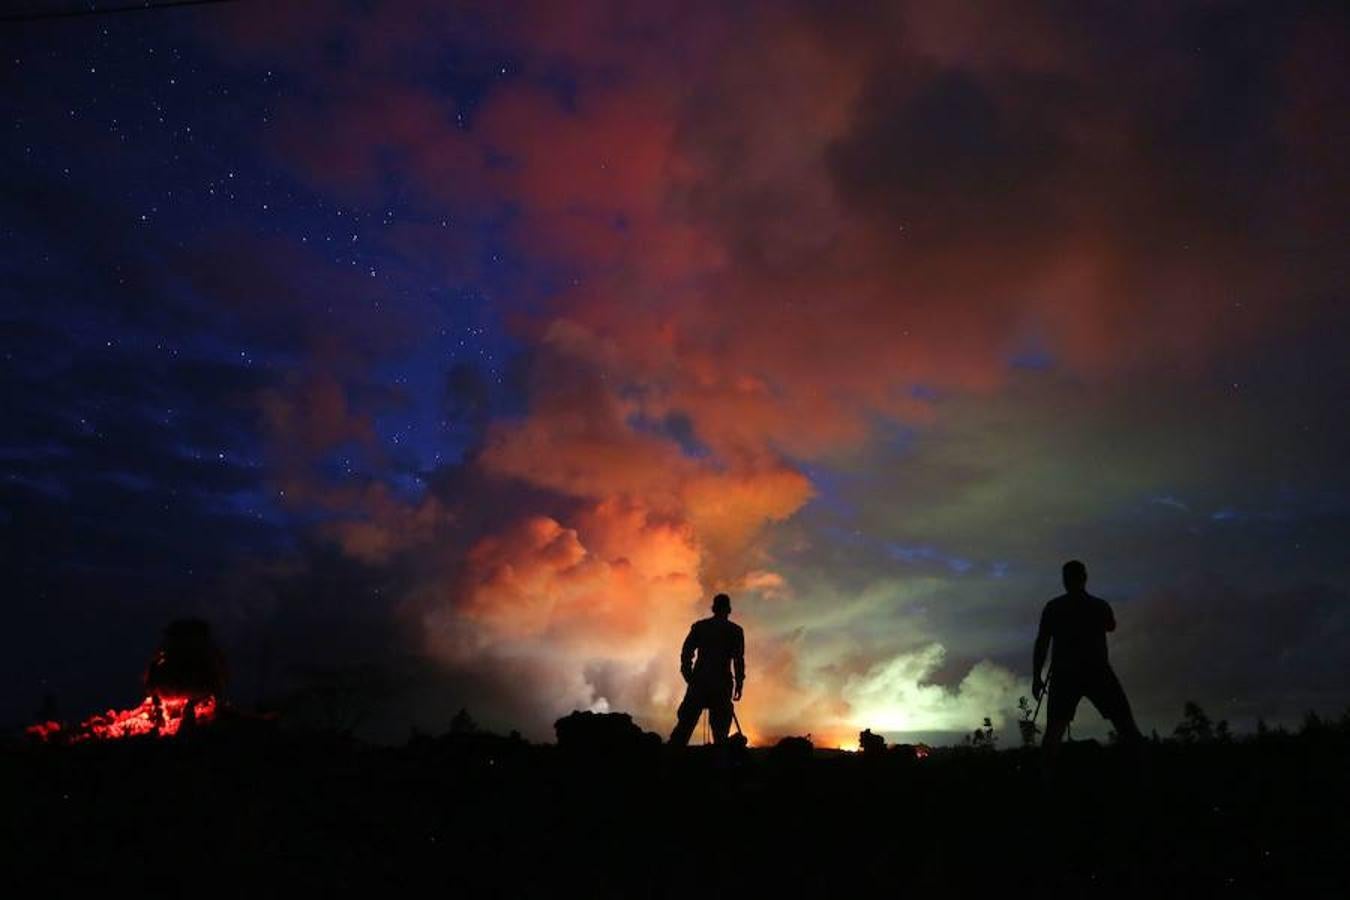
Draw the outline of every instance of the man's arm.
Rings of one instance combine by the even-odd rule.
[[[742,630],[737,629],[735,643],[733,650],[733,666],[735,682],[734,700],[740,700],[745,678],[744,643],[744,635]]]
[[[697,647],[696,628],[692,626],[689,633],[683,643],[680,658],[680,670],[683,678],[687,683],[692,677],[694,654]]]
[[[1040,678],[1051,639],[1051,630],[1049,626],[1050,608],[1048,603],[1042,614],[1034,647],[1033,660],[1033,676],[1032,689],[1034,697],[1039,698],[1045,687],[1045,682]]]
[[[1103,601],[1103,605],[1105,614],[1105,631],[1112,632],[1116,629],[1116,621],[1111,607],[1108,602]]]

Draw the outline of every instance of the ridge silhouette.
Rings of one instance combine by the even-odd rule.
[[[284,730],[253,716],[222,715],[178,745],[146,736],[48,751],[0,744],[0,767],[14,796],[0,806],[0,828],[14,838],[4,874],[60,895],[109,875],[149,896],[180,885],[185,891],[243,893],[264,882],[330,894],[454,891],[457,896],[670,896],[691,881],[710,894],[870,896],[904,884],[922,892],[989,893],[989,871],[1007,874],[1013,892],[1075,895],[1225,892],[1237,896],[1345,896],[1343,807],[1350,796],[1350,712],[1330,721],[1311,714],[1297,734],[1260,725],[1255,735],[1238,735],[1190,701],[1172,738],[1152,734],[1146,769],[1132,748],[1066,742],[1055,769],[1055,787],[1028,803],[1039,782],[1035,748],[997,749],[992,739],[954,747],[892,746],[869,728],[858,734],[859,754],[814,746],[809,736],[792,736],[739,755],[730,736],[713,753],[664,752],[660,735],[643,730],[628,713],[576,711],[555,721],[556,746],[487,731],[462,709],[438,737],[415,732],[404,747],[373,748],[338,730]],[[1066,594],[1047,603],[1036,651],[1036,685],[1065,725],[1084,695],[1116,721],[1124,738],[1134,721],[1106,650],[1115,622],[1109,605],[1086,592],[1086,567],[1065,565]],[[719,594],[711,618],[694,623],[680,653],[688,686],[677,731],[686,741],[703,708],[728,716],[744,682],[744,632],[730,620],[730,599]],[[223,686],[224,669],[204,623],[179,620],[168,628],[147,684],[178,692]],[[1024,827],[1001,829],[988,811],[1018,808]],[[80,853],[70,853],[72,823],[80,831]],[[1053,650],[1053,677],[1039,678]]]

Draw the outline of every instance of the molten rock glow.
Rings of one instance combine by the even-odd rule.
[[[67,729],[58,722],[50,721],[28,726],[26,733],[41,740],[68,743],[77,743],[93,739],[106,740],[145,736],[172,737],[200,725],[212,722],[217,715],[217,702],[214,696],[198,697],[161,697],[153,694],[146,697],[138,706],[124,710],[110,710],[87,719],[76,728]]]
[[[76,728],[68,730],[58,722],[48,721],[31,726],[25,730],[29,735],[45,741],[76,743],[92,739],[105,740],[144,736],[171,737],[214,720],[217,714],[217,697],[227,681],[223,656],[214,642],[209,624],[199,619],[180,619],[169,623],[143,677],[145,697],[138,706],[125,710],[111,710],[88,718]]]

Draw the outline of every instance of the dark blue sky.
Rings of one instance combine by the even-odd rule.
[[[230,65],[203,40],[203,9],[5,25],[3,252],[5,404],[3,514],[12,583],[5,672],[5,719],[12,722],[49,688],[83,706],[121,700],[166,614],[198,607],[206,587],[238,567],[295,553],[305,525],[323,514],[287,507],[269,475],[258,397],[307,367],[318,342],[332,341],[334,354],[362,354],[359,391],[371,397],[381,460],[355,444],[328,452],[320,464],[337,477],[376,469],[400,490],[420,494],[428,471],[459,460],[474,437],[477,404],[512,405],[505,385],[514,350],[491,296],[505,287],[510,256],[490,217],[460,218],[403,190],[384,191],[376,203],[348,203],[311,189],[269,150],[266,139],[293,80],[263,67]],[[453,277],[444,266],[399,246],[391,235],[406,225],[446,230],[481,255],[473,278]],[[501,69],[469,60],[439,87],[470,107]]]

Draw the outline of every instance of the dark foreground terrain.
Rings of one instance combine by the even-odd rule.
[[[64,747],[13,745],[0,756],[0,847],[5,895],[210,896],[460,895],[514,897],[794,896],[1013,895],[1013,891],[1051,889],[1054,893],[1230,896],[1335,895],[1350,886],[1348,728],[1330,725],[1295,735],[1274,734],[1246,740],[1151,744],[1139,766],[1115,748],[1070,744],[1057,782],[1043,784],[1036,750],[940,749],[924,760],[893,750],[868,755],[757,749],[731,768],[706,748],[674,756],[649,742],[612,749],[535,746],[486,734],[457,734],[387,749],[224,727],[180,740],[142,739]]]

